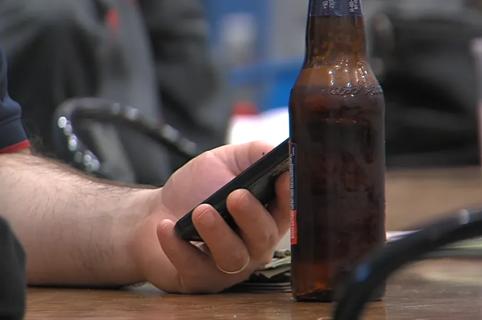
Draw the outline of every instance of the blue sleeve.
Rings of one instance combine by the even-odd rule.
[[[25,132],[21,122],[21,110],[20,105],[9,97],[7,87],[7,66],[4,53],[0,49],[0,152],[7,149],[21,144],[25,145],[27,140]]]

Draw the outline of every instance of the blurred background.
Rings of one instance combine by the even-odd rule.
[[[215,0],[204,0],[210,29],[210,43],[213,54],[219,62],[224,63],[229,70],[230,82],[235,86],[240,99],[246,98],[252,100],[263,110],[286,105],[290,89],[302,63],[304,52],[304,37],[308,0],[233,0],[229,1]],[[444,27],[448,29],[463,25],[463,21],[471,21],[478,18],[475,14],[482,6],[480,0],[449,0],[442,2],[435,0],[403,0],[399,1],[383,0],[364,0],[366,20],[369,30],[368,37],[373,36],[375,23],[379,23],[382,15],[397,15],[397,18],[407,18],[406,23],[431,19],[434,25],[431,30],[423,30],[423,24],[418,27],[421,40],[425,35],[426,45],[430,45],[434,35],[428,32],[439,32],[438,37],[446,37],[447,42],[453,41],[452,34],[446,34]],[[459,14],[472,12],[467,17],[454,17]],[[467,46],[460,45],[460,51],[468,50]],[[436,30],[437,17],[440,29]],[[377,43],[377,46],[394,44]],[[384,25],[387,29],[395,27]],[[414,46],[413,50],[422,49]],[[375,67],[380,67],[378,60]],[[465,32],[459,29],[460,35]],[[384,23],[389,24],[388,18]],[[393,30],[382,30],[388,32]]]
[[[473,165],[479,162],[477,139],[477,101],[479,80],[473,41],[482,35],[481,0],[448,0],[443,2],[435,0],[364,0],[368,47],[371,63],[385,91],[387,106],[387,162],[390,167],[415,167]],[[307,0],[222,1],[205,0],[210,26],[211,47],[217,60],[225,64],[229,81],[233,89],[239,113],[246,113],[251,102],[259,112],[268,112],[269,119],[280,117],[276,112],[277,108],[287,105],[290,90],[303,59]],[[282,135],[271,128],[263,127],[264,122],[251,125],[241,122],[233,134],[235,140],[247,131],[246,139],[250,139],[261,130],[266,130],[267,139],[275,140],[274,135]],[[287,127],[277,128],[286,135]]]
[[[287,105],[290,90],[301,66],[304,54],[304,43],[308,0],[291,1],[287,0],[265,0],[261,1],[249,0],[222,1],[218,0],[204,0],[210,27],[210,42],[213,54],[217,60],[223,63],[228,70],[228,77],[230,82],[235,89],[235,98],[240,101],[246,100],[255,104],[259,111],[263,111],[278,107]]]
[[[23,105],[25,124],[39,152],[62,159],[80,168],[97,168],[94,174],[122,181],[161,184],[169,174],[187,160],[129,126],[102,119],[94,122],[74,119],[59,129],[58,114],[65,114],[65,101],[74,110],[82,104],[76,99],[87,97],[107,99],[107,113],[113,110],[112,103],[135,107],[139,114],[151,120],[178,144],[184,137],[195,145],[197,153],[225,143],[261,139],[274,143],[281,142],[288,134],[287,107],[290,90],[302,65],[308,0],[86,0],[80,2],[76,0],[0,0],[0,42],[8,57],[11,95]],[[370,61],[384,89],[386,98],[387,162],[389,167],[446,167],[479,165],[478,107],[482,54],[476,39],[482,37],[482,0],[363,0]],[[78,148],[79,139],[97,156],[101,170],[91,164],[92,155]],[[74,140],[71,131],[79,133]]]

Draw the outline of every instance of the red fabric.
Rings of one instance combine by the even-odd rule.
[[[108,11],[105,17],[105,18],[107,25],[111,28],[113,32],[117,33],[119,29],[120,22],[119,13],[116,9],[113,8],[109,10]]]
[[[21,151],[30,147],[31,145],[28,139],[18,143],[7,147],[3,148],[0,149],[0,153],[15,153]]]

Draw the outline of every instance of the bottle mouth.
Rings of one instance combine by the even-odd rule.
[[[339,17],[350,16],[362,16],[362,9],[361,0],[331,0],[327,1],[321,0],[311,0],[309,8],[309,16],[325,16],[330,17],[335,16]]]

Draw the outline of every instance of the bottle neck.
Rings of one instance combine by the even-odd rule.
[[[349,62],[366,61],[366,52],[364,22],[360,0],[310,0],[306,34],[306,47],[305,66],[326,65],[333,65],[337,64],[341,61]]]

